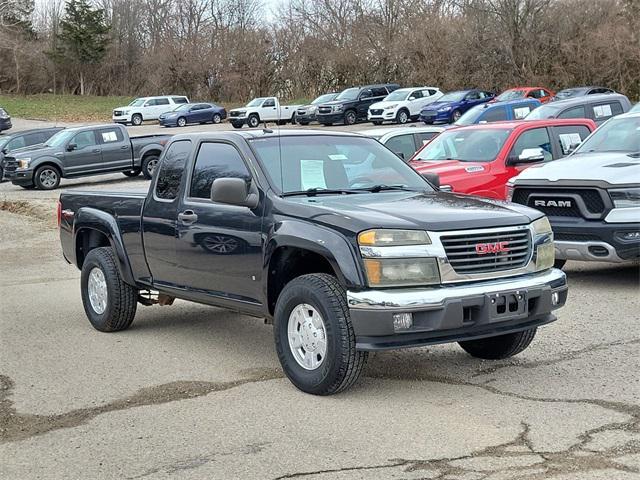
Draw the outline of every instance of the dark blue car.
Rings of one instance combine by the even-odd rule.
[[[209,103],[190,103],[180,105],[172,111],[161,114],[159,118],[160,125],[168,127],[175,126],[183,127],[191,123],[219,123],[226,118],[227,113],[224,107]]]
[[[458,126],[462,126],[500,121],[505,121],[522,120],[533,110],[542,105],[539,100],[531,98],[526,98],[494,103],[487,103],[475,106],[466,112],[454,125]]]
[[[447,93],[436,102],[429,104],[421,110],[419,119],[427,124],[442,123],[452,123],[456,121],[466,112],[474,106],[491,101],[495,97],[495,93],[475,89],[469,90],[456,91]]]

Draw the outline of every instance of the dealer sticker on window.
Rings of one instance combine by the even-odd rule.
[[[305,190],[315,188],[326,188],[326,182],[324,174],[324,160],[300,160],[301,184],[302,190]]]

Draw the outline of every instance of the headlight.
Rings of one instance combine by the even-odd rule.
[[[389,110],[394,109],[398,107],[398,104],[394,104],[390,105],[383,107],[384,110]]]
[[[16,160],[18,163],[18,169],[24,169],[28,168],[31,161],[31,158],[27,157],[25,158],[17,158]]]
[[[247,112],[242,110],[238,111],[237,110],[238,116],[245,116]]]
[[[344,106],[342,105],[334,105],[333,107],[333,111],[335,112],[339,112],[343,110],[344,108]]]
[[[313,106],[308,109],[308,113],[315,113],[317,109],[317,107],[315,106]]]
[[[358,236],[358,243],[362,246],[382,246],[413,245],[430,244],[431,242],[427,232],[418,230],[404,230],[380,229],[378,230],[369,230],[361,232]]]
[[[436,258],[397,258],[379,259],[365,258],[364,262],[367,279],[369,286],[374,287],[392,287],[440,284],[440,278]]]
[[[534,233],[535,263],[536,267],[536,271],[545,270],[552,267],[555,261],[555,250],[553,242],[553,234],[550,222],[547,217],[543,217],[531,223]]]
[[[452,107],[450,106],[444,106],[446,107],[442,107],[438,109],[439,112],[443,112],[450,111]]]
[[[613,202],[615,208],[625,208],[640,207],[640,188],[625,188],[623,189],[615,189],[609,190],[609,193]]]

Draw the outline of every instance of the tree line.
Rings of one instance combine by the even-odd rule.
[[[476,87],[497,91],[516,85],[540,85],[558,89],[569,86],[591,84],[609,86],[637,100],[640,96],[640,0],[284,0],[275,12],[258,0],[40,0],[0,0],[0,91],[21,94],[44,93],[119,95],[186,94],[192,98],[236,102],[255,96],[276,94],[284,98],[304,98],[358,84],[380,82],[437,86],[445,90]]]

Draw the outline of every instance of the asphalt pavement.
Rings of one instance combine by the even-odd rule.
[[[6,182],[0,184],[0,478],[7,479],[346,479],[537,480],[640,479],[640,295],[638,266],[569,262],[566,267],[570,287],[568,304],[558,312],[558,321],[540,329],[532,345],[514,359],[484,362],[470,357],[455,344],[372,354],[359,383],[346,392],[328,398],[299,393],[283,375],[274,351],[272,328],[258,319],[215,308],[178,301],[172,306],[140,307],[131,329],[115,334],[99,333],[88,324],[80,299],[78,270],[62,260],[54,215],[58,191],[23,190]],[[62,188],[123,190],[145,188],[149,182],[117,174],[62,181]],[[163,129],[150,125],[129,129],[132,134],[197,131],[231,127],[226,125]],[[42,125],[15,119],[16,129]]]

